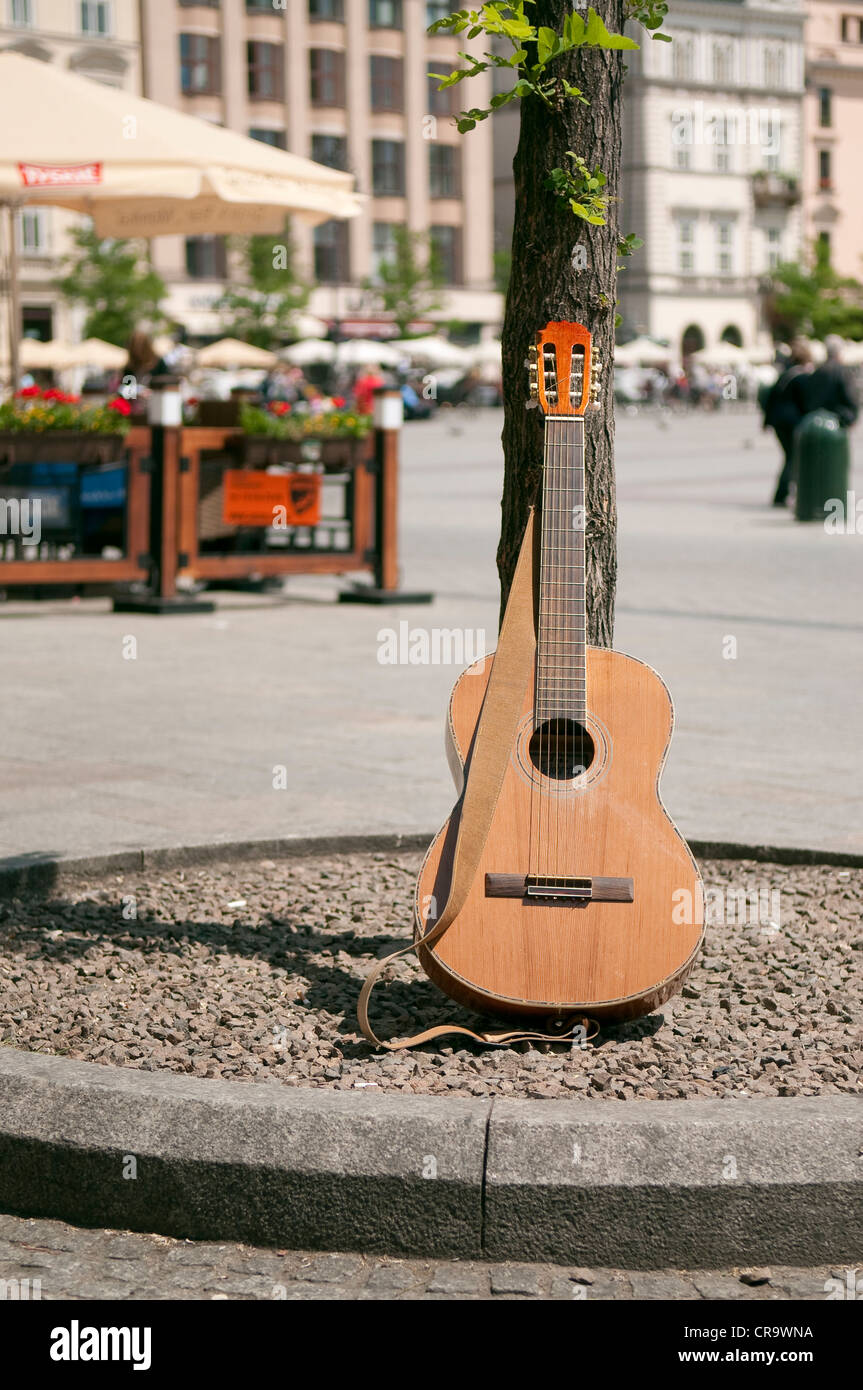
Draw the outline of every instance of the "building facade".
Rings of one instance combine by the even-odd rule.
[[[0,0],[0,49],[17,51],[32,58],[60,65],[76,74],[136,93],[140,91],[141,73],[137,0]],[[60,208],[24,209],[16,217],[23,337],[75,339],[79,336],[84,313],[60,300],[53,283],[60,271],[63,257],[70,248],[69,231],[80,219]],[[6,314],[2,332],[6,334]]]
[[[500,323],[501,305],[493,286],[492,134],[483,124],[466,137],[459,134],[451,118],[455,108],[452,92],[439,93],[428,72],[446,72],[457,65],[459,42],[448,36],[428,37],[427,25],[451,11],[451,4],[425,0],[152,0],[141,0],[144,94],[157,101],[355,175],[358,191],[366,197],[363,213],[350,221],[295,228],[299,269],[315,286],[308,309],[350,335],[374,335],[387,329],[373,293],[363,287],[393,250],[394,228],[399,225],[431,235],[445,283],[440,307],[431,318],[460,321],[480,333]],[[215,335],[221,327],[213,310],[229,272],[222,238],[163,238],[154,242],[154,263],[171,289],[167,312],[184,325],[191,338]],[[485,100],[483,78],[476,78],[470,100]]]
[[[804,11],[801,0],[679,0],[666,25],[672,44],[644,41],[638,52],[629,53],[625,89],[622,208],[623,232],[635,231],[646,244],[630,258],[618,281],[624,337],[644,332],[671,344],[681,355],[725,338],[745,347],[769,339],[762,311],[761,282],[778,262],[799,257],[803,236],[802,190],[804,83]]]
[[[863,3],[859,0],[809,0],[806,36],[807,88],[803,180],[806,241],[820,241],[828,246],[832,265],[843,275],[863,280],[863,179],[861,175],[861,131],[863,127]]]

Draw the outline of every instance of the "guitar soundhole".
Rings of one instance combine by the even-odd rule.
[[[594,758],[594,743],[587,729],[578,721],[562,718],[556,718],[544,722],[534,732],[529,745],[529,754],[532,764],[543,775],[558,782],[571,781],[588,770]]]

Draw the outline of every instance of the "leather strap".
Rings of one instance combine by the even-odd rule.
[[[533,667],[536,639],[534,612],[534,557],[535,509],[530,510],[482,709],[467,764],[448,900],[438,920],[419,938],[376,963],[363,984],[356,1011],[361,1030],[370,1043],[390,1051],[411,1047],[444,1035],[459,1034],[489,1046],[504,1046],[520,1041],[559,1041],[573,1038],[579,1028],[585,1029],[585,1042],[600,1031],[595,1021],[580,1017],[564,1021],[561,1031],[550,1034],[524,1030],[478,1033],[459,1025],[439,1025],[400,1040],[383,1041],[374,1033],[368,1018],[368,1000],[381,974],[393,961],[413,951],[419,953],[441,937],[459,915],[469,895],[489,832],[521,718],[526,688]]]

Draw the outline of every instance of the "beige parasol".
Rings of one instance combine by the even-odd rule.
[[[252,368],[269,368],[275,365],[278,360],[275,353],[233,338],[226,338],[205,347],[196,353],[196,365],[200,367],[233,369]]]
[[[97,232],[104,236],[147,238],[162,234],[276,233],[282,229],[288,213],[311,223],[357,215],[362,203],[353,190],[353,177],[186,114],[14,52],[0,52],[0,201],[11,210],[22,205],[60,206],[92,216]],[[9,289],[17,324],[17,270],[13,240],[7,247]],[[12,358],[16,358],[17,332],[12,341]]]

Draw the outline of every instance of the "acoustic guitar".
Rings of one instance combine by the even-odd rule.
[[[460,800],[426,855],[416,887],[414,938],[420,962],[433,983],[455,1000],[484,1014],[520,1020],[539,1019],[558,1032],[572,1014],[619,1021],[651,1012],[680,988],[691,969],[703,938],[703,893],[696,861],[662,805],[658,785],[674,722],[668,689],[653,668],[628,655],[587,645],[585,565],[585,411],[599,391],[592,383],[591,334],[579,324],[554,321],[538,334],[529,357],[531,392],[545,416],[540,526],[532,526],[531,555],[522,557],[495,656],[466,669],[455,685],[449,705],[448,736]],[[511,716],[488,715],[510,731],[494,782],[470,798],[474,756],[483,760],[482,777],[492,782],[487,730],[482,755],[475,748],[477,728],[507,640],[509,668],[525,678],[493,696],[499,712],[516,698]],[[481,820],[483,800],[489,815],[466,852],[473,875],[454,919],[435,935],[451,893],[462,815]],[[509,611],[521,603],[521,627],[508,632]]]

